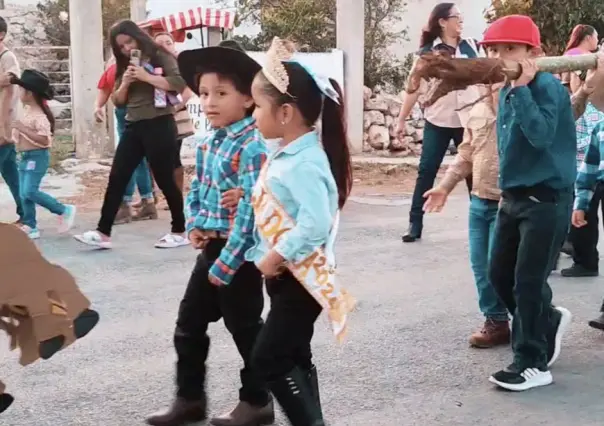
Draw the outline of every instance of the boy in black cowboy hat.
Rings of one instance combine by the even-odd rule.
[[[195,248],[203,251],[199,254],[179,310],[174,339],[178,359],[176,368],[177,396],[169,411],[147,418],[147,424],[158,426],[178,426],[206,419],[205,366],[210,343],[207,333],[208,325],[223,318],[225,325],[231,334],[244,363],[240,374],[242,386],[239,392],[240,402],[232,412],[212,419],[211,424],[218,426],[242,426],[271,424],[274,420],[273,404],[264,383],[260,382],[250,367],[251,352],[263,322],[261,318],[264,302],[262,290],[263,278],[253,263],[245,261],[244,254],[253,244],[254,217],[251,205],[251,193],[267,155],[265,145],[252,117],[254,105],[251,95],[252,81],[261,68],[235,41],[224,41],[219,46],[181,52],[178,58],[180,72],[190,88],[200,97],[204,112],[213,129],[197,148],[196,173],[186,203],[188,237]],[[224,192],[240,187],[244,193],[235,210],[224,208],[221,204]]]

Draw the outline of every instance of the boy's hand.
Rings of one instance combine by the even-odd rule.
[[[525,86],[529,84],[533,80],[535,76],[538,71],[538,68],[534,59],[525,59],[520,62],[520,67],[521,65],[522,72],[519,78],[512,82],[512,87],[516,87]]]
[[[587,221],[585,219],[585,212],[581,210],[574,210],[572,214],[571,222],[574,227],[579,228],[583,227],[587,225]]]
[[[604,83],[604,53],[598,53],[597,55],[598,57],[597,68],[588,71],[587,74],[586,79],[582,88],[587,95],[591,95],[594,91]]]
[[[210,239],[199,229],[195,228],[189,232],[188,238],[194,248],[199,250],[204,249]]]
[[[446,203],[448,196],[448,192],[443,188],[437,186],[423,194],[426,199],[423,208],[424,211],[428,213],[441,212],[443,208]]]
[[[223,193],[221,200],[221,207],[228,209],[235,209],[238,205],[239,201],[244,195],[243,189],[239,188],[234,188]]]

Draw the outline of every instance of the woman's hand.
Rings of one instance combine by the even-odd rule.
[[[126,71],[131,77],[134,80],[145,82],[147,81],[150,74],[142,67],[141,66],[129,65]]]
[[[261,259],[257,266],[261,273],[267,278],[272,278],[278,275],[283,271],[284,265],[284,258],[280,255],[275,250],[271,250]]]
[[[103,107],[98,107],[98,105],[95,109],[94,115],[97,123],[101,123],[105,121],[106,117],[105,112],[105,108]]]
[[[396,129],[397,139],[401,140],[405,137],[406,125],[406,116],[405,118],[401,117],[399,117]]]

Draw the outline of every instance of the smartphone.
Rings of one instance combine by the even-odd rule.
[[[138,49],[132,49],[130,53],[130,62],[131,64],[136,66],[140,66],[141,62],[141,51]]]

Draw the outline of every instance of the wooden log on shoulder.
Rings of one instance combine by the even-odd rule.
[[[522,71],[521,66],[518,62],[489,58],[453,58],[443,53],[430,53],[420,57],[416,63],[409,78],[406,91],[411,94],[419,89],[421,80],[439,80],[430,92],[426,106],[431,105],[442,97],[453,91],[462,90],[474,85],[490,85],[516,79],[520,76]],[[593,69],[597,67],[598,58],[597,54],[585,54],[585,55],[550,57],[540,57],[535,60],[539,70],[556,74]]]

